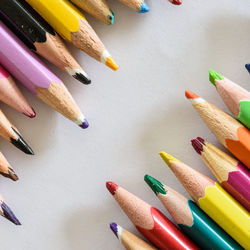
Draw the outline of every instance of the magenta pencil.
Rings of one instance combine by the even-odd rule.
[[[38,59],[36,55],[31,52],[12,32],[0,21],[0,63],[33,94],[57,111],[83,128],[88,128],[88,123],[86,119],[65,86],[60,79],[56,76]]]

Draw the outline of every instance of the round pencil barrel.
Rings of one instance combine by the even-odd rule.
[[[210,143],[199,137],[192,140],[192,145],[197,153],[200,155],[204,162],[212,172],[225,190],[226,190],[237,200],[248,210],[250,211],[250,172],[243,164],[221,150]]]
[[[107,182],[106,185],[109,191],[132,222],[140,233],[141,233],[150,241],[156,246],[161,249],[165,249],[167,245],[169,249],[198,249],[198,247],[191,241],[169,220],[158,210],[129,192],[112,182]]]
[[[202,174],[181,162],[169,155],[164,152],[159,153],[163,159],[187,191],[203,211],[212,219],[222,228],[244,248],[249,248],[250,230],[250,215],[248,211],[242,206],[231,196],[218,184],[206,176],[202,175]]]
[[[114,23],[114,15],[111,9],[109,8],[107,3],[106,0],[72,0],[73,3],[77,6],[96,18],[106,24],[111,25]]]
[[[85,84],[89,84],[91,82],[88,76],[83,70],[79,64],[69,51],[63,42],[48,23],[32,8],[29,4],[22,0],[2,0],[0,3],[0,16],[2,20],[19,38],[27,47],[34,51],[41,56],[64,71]]]
[[[113,222],[114,223],[110,223],[110,227],[113,232],[119,240],[124,247],[128,250],[156,250],[156,248],[151,245],[135,235],[128,231],[123,228],[117,224]]]
[[[223,230],[201,210],[193,201],[187,199],[183,196],[154,178],[148,175],[143,178],[146,182],[154,192],[173,218],[175,222],[188,237],[192,240],[202,249],[226,249],[230,250],[235,249],[242,249],[240,245],[235,241]]]
[[[223,145],[244,164],[250,169],[250,132],[248,129],[235,119],[221,110],[190,91],[186,91],[185,94],[187,99],[189,99],[195,109],[201,117],[211,131],[216,137],[220,142]]]

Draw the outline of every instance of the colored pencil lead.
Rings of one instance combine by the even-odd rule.
[[[141,7],[140,11],[137,12],[139,13],[145,13],[149,11],[150,9],[146,3],[147,2],[144,2],[142,3],[140,9]]]
[[[15,224],[16,225],[21,225],[20,221],[17,218],[12,211],[7,205],[4,201],[1,201],[1,207],[3,214],[4,217]]]
[[[111,224],[110,222],[110,228],[118,239],[118,225],[116,223],[112,222]]]
[[[165,191],[164,187],[161,182],[160,182],[154,178],[148,175],[145,175],[144,178],[145,181],[150,187],[156,195],[160,193],[162,194],[166,194],[166,189]]]
[[[203,152],[203,145],[205,145],[204,141],[205,142],[203,138],[199,137],[195,138],[197,139],[193,139],[192,138],[191,143],[196,152],[201,155],[201,152]]]
[[[182,4],[182,0],[170,0],[168,1],[175,5],[181,5]]]
[[[12,168],[9,167],[8,170],[8,174],[0,173],[3,175],[8,178],[12,179],[13,181],[17,181],[19,178],[18,177]]]
[[[25,153],[27,154],[34,155],[34,152],[33,151],[29,146],[18,132],[12,127],[13,132],[17,135],[18,139],[16,141],[14,138],[10,138],[12,144],[21,150]]]
[[[245,67],[248,71],[250,74],[250,64],[246,64]]]

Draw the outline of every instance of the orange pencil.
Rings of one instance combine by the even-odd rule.
[[[208,127],[213,133],[220,142],[223,145],[243,163],[250,169],[250,131],[239,122],[235,119],[221,110],[190,91],[186,91],[185,94]]]

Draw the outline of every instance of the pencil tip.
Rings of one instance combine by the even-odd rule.
[[[171,0],[173,1],[170,0],[171,3],[175,5],[181,5],[182,4],[182,0]]]
[[[172,161],[176,161],[181,162],[179,160],[169,154],[168,154],[165,152],[160,152],[159,154],[168,166],[170,166],[170,162]]]
[[[83,121],[79,126],[84,129],[85,129],[89,127],[89,124],[87,120],[86,119],[85,117]]]
[[[139,9],[138,13],[145,13],[149,11],[150,9],[146,3],[144,2],[143,2],[140,7],[140,11]]]
[[[21,225],[20,221],[17,218],[12,211],[7,205],[5,202],[2,202],[1,205],[1,207],[3,211],[4,217],[12,222],[16,225]]]
[[[111,15],[109,15],[107,16],[109,23],[109,25],[111,25],[115,22],[114,21],[115,16],[114,18],[114,13],[110,8]]]
[[[194,99],[199,98],[199,96],[188,90],[185,90],[185,95],[187,99]]]
[[[76,72],[73,76],[75,79],[86,85],[90,84],[91,82],[91,80],[86,73],[85,75],[83,72],[77,71],[79,72]]]
[[[34,155],[34,152],[33,151],[29,146],[18,132],[12,127],[12,129],[15,133],[17,135],[18,139],[16,140],[12,138],[11,139],[11,143],[21,150],[25,153],[27,154]]]
[[[145,181],[156,195],[159,193],[164,194],[166,194],[166,192],[162,183],[151,176],[147,175],[145,175],[144,178]]]
[[[17,181],[19,179],[17,175],[16,174],[13,169],[9,168],[8,169],[8,177],[14,181]]]
[[[250,74],[250,64],[245,64],[245,67],[248,71]]]
[[[224,79],[223,76],[222,76],[218,73],[215,71],[211,69],[209,71],[209,79],[212,84],[216,87],[216,82],[214,81],[218,80],[222,80]]]
[[[119,67],[111,56],[107,57],[105,62],[106,66],[110,67],[111,69],[115,71],[118,70]]]
[[[118,225],[116,223],[112,222],[111,224],[110,222],[110,228],[116,236],[118,239]]]
[[[203,145],[205,145],[205,140],[203,138],[199,137],[195,138],[197,139],[193,139],[192,138],[191,143],[196,152],[201,155],[201,154],[203,151]]]
[[[23,113],[25,115],[29,117],[29,118],[33,118],[36,117],[36,113],[34,109],[32,108],[31,107],[31,112]]]
[[[109,181],[110,182],[106,182],[106,187],[112,195],[114,195],[116,190],[118,189],[118,185],[113,182]]]

